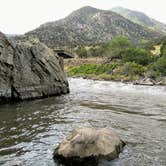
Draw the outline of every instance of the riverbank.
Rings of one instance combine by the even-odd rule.
[[[69,77],[79,77],[96,80],[116,81],[130,83],[142,85],[151,85],[149,86],[158,85],[166,85],[166,78],[159,75],[161,74],[152,70],[150,65],[148,66],[144,66],[137,64],[133,62],[122,63],[121,61],[114,61],[109,63],[105,63],[105,59],[101,58],[76,58],[65,61],[65,71]]]

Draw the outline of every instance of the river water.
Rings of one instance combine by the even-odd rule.
[[[79,78],[69,79],[70,87],[70,94],[58,97],[52,97],[52,98],[23,102],[10,105],[0,105],[0,165],[5,166],[10,166],[16,164],[26,166],[56,166],[52,158],[52,154],[54,149],[66,134],[74,128],[87,126],[90,127],[104,127],[113,128],[127,144],[123,151],[118,158],[110,162],[99,163],[100,166],[166,166],[166,87],[159,86],[152,87],[127,84],[113,82],[88,80]]]

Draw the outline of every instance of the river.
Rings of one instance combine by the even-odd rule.
[[[57,97],[52,97],[47,99],[43,99],[3,105],[0,106],[0,165],[5,166],[10,166],[16,164],[26,166],[56,166],[52,158],[52,154],[54,149],[66,134],[74,128],[87,126],[90,127],[104,127],[113,128],[127,144],[123,151],[118,158],[110,162],[99,163],[100,166],[166,166],[166,87],[158,86],[151,87],[119,83],[115,82],[99,81],[88,80],[79,78],[69,78],[70,90],[70,94]]]

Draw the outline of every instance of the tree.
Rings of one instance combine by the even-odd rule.
[[[141,65],[148,65],[152,60],[150,52],[144,49],[138,48],[130,48],[126,49],[124,53],[123,60],[125,62],[134,62]]]
[[[111,58],[112,59],[116,59],[116,58],[120,59],[122,58],[124,53],[127,48],[131,47],[131,43],[130,42],[126,37],[122,36],[118,36],[114,38],[108,45],[108,51],[109,55]]]
[[[91,47],[87,52],[89,56],[94,57],[102,57],[104,53],[105,50],[104,50],[102,46],[99,45],[98,47]]]
[[[154,69],[160,72],[162,74],[160,75],[166,76],[166,42],[164,42],[160,50],[161,54],[161,56],[154,65]]]
[[[160,49],[161,56],[165,56],[166,58],[166,41],[164,41]]]
[[[132,76],[139,75],[143,75],[143,74],[145,70],[145,68],[141,65],[134,62],[129,62],[125,63],[122,67],[122,70],[123,74],[127,76],[132,75]]]
[[[161,74],[161,75],[166,76],[166,56],[162,56],[162,57],[158,59],[154,66],[155,70],[159,71]]]
[[[87,58],[87,51],[85,47],[81,46],[80,46],[76,49],[75,53],[76,52],[80,58]]]

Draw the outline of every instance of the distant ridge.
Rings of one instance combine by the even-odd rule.
[[[160,22],[154,19],[149,17],[145,14],[141,12],[128,9],[121,7],[114,7],[116,8],[112,8],[111,11],[113,11],[117,13],[118,14],[119,14],[133,22],[143,26],[151,30],[152,30],[156,31],[160,33],[165,33],[166,35],[166,24]]]
[[[71,44],[72,45],[79,45],[83,44],[86,45],[98,43],[107,42],[113,38],[118,35],[122,35],[126,36],[134,42],[137,42],[143,40],[147,40],[155,38],[161,35],[160,33],[148,29],[129,20],[114,12],[107,10],[102,10],[98,9],[88,6],[87,6],[73,12],[65,18],[58,21],[53,22],[49,22],[40,26],[36,29],[27,33],[20,38],[39,38],[40,41],[43,42],[50,47],[62,46]]]

